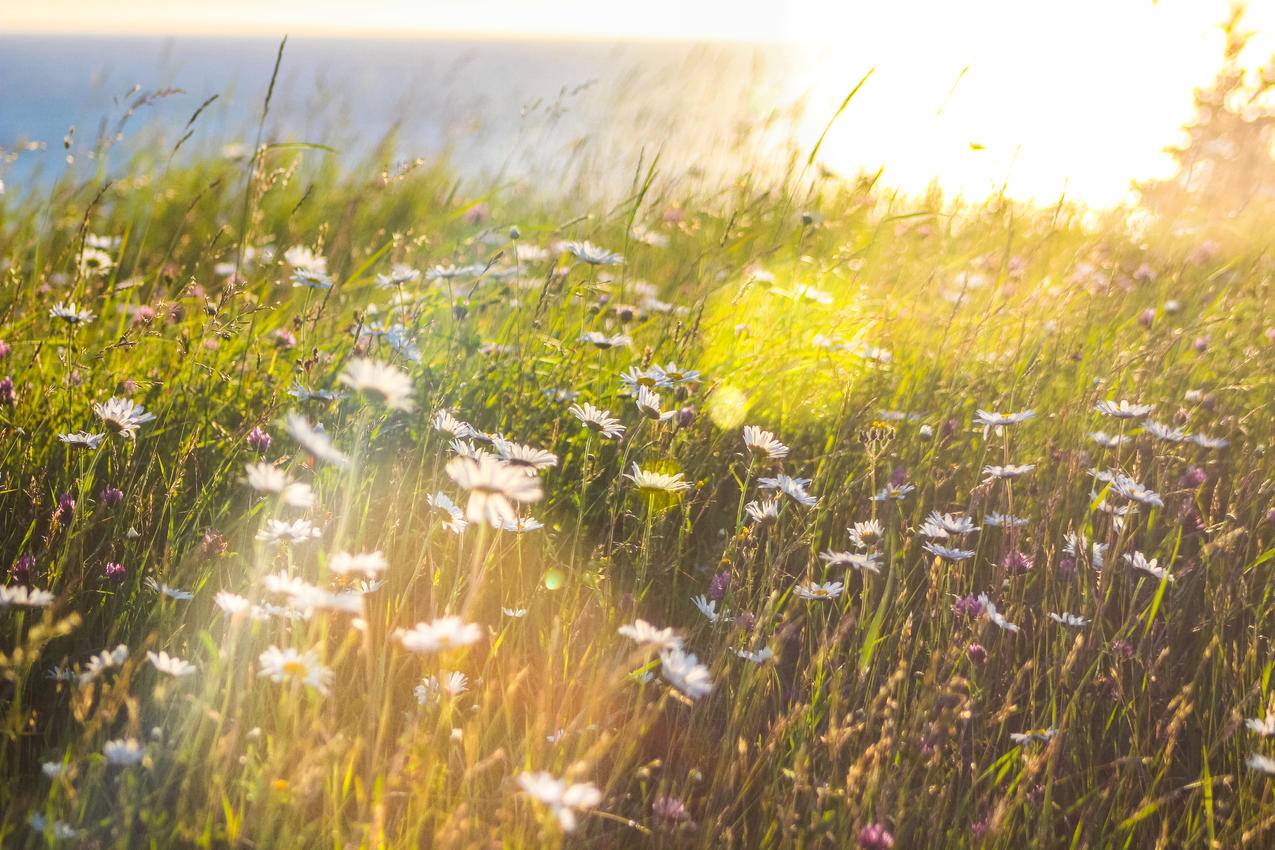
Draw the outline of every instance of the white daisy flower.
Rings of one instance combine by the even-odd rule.
[[[780,502],[776,497],[767,499],[750,501],[745,506],[745,511],[754,522],[761,523],[768,523],[777,520],[779,514]]]
[[[1030,409],[1015,413],[1006,413],[994,412],[978,409],[975,416],[975,424],[982,425],[986,434],[989,429],[994,429],[999,433],[1003,428],[1031,420],[1035,417],[1035,412]]]
[[[600,349],[604,350],[631,345],[632,338],[625,334],[608,335],[597,331],[591,331],[580,334],[579,340]]]
[[[190,601],[193,597],[193,592],[182,590],[157,581],[154,577],[147,577],[144,583],[147,588],[161,595],[177,601]]]
[[[717,600],[709,600],[706,596],[701,594],[692,598],[692,602],[704,617],[711,623],[715,624],[721,622],[724,616],[724,612],[717,611]]]
[[[768,647],[763,647],[757,650],[750,650],[737,647],[734,651],[737,656],[755,664],[763,664],[772,659],[774,655],[773,650]]]
[[[377,273],[376,282],[379,287],[386,288],[395,288],[420,279],[421,275],[420,271],[405,265],[395,263],[389,273]]]
[[[1195,433],[1188,438],[1197,445],[1203,448],[1213,450],[1225,448],[1229,446],[1229,442],[1226,438],[1212,437],[1202,433]]]
[[[577,783],[569,784],[564,780],[556,778],[546,772],[531,773],[525,772],[517,777],[518,784],[524,793],[548,807],[557,818],[562,829],[566,832],[573,832],[577,825],[577,812],[584,812],[597,806],[602,801],[602,793],[591,783]]]
[[[332,670],[320,663],[317,652],[314,648],[302,653],[291,647],[283,649],[273,645],[259,655],[260,673],[274,682],[296,681],[326,695],[334,675]]]
[[[1253,752],[1246,760],[1246,765],[1251,769],[1270,775],[1275,775],[1275,759],[1270,758]]]
[[[1165,425],[1149,419],[1143,423],[1143,430],[1159,440],[1174,443],[1181,443],[1187,439],[1187,435],[1185,431],[1180,428]]]
[[[398,629],[394,632],[394,638],[410,651],[420,653],[433,653],[466,646],[476,642],[482,637],[482,630],[477,624],[467,623],[455,616],[446,616],[429,623],[421,622],[410,630]]]
[[[621,635],[629,638],[639,644],[655,646],[660,649],[671,648],[678,648],[682,646],[682,638],[677,635],[672,628],[659,629],[642,619],[637,619],[634,623],[620,626],[617,631]]]
[[[304,508],[312,508],[315,502],[315,497],[310,485],[293,480],[282,470],[266,462],[246,464],[246,482],[256,491],[279,496],[281,502],[291,507]]]
[[[923,546],[924,549],[944,560],[952,562],[959,562],[972,557],[976,554],[975,550],[968,550],[957,547],[948,547],[932,542],[926,542]]]
[[[1083,534],[1068,532],[1064,540],[1064,553],[1075,559],[1087,558],[1091,566],[1097,570],[1101,570],[1105,564],[1105,554],[1108,547],[1106,544],[1094,543],[1090,545]]]
[[[325,389],[311,389],[295,380],[287,392],[291,396],[303,402],[313,401],[330,402],[341,400],[348,395],[343,392]]]
[[[618,265],[624,262],[623,256],[585,241],[569,241],[563,244],[562,249],[583,262],[594,265]]]
[[[516,521],[517,515],[513,503],[527,504],[537,502],[544,496],[538,478],[527,473],[525,468],[513,467],[488,455],[476,460],[464,457],[453,458],[445,467],[446,473],[460,486],[469,492],[465,515],[468,522],[481,522],[498,528],[502,523]]]
[[[1158,559],[1148,559],[1140,550],[1124,554],[1124,559],[1133,569],[1141,571],[1159,580],[1171,582],[1176,581],[1176,577],[1168,573],[1167,568],[1158,567]]]
[[[176,656],[171,656],[167,653],[162,651],[158,653],[147,651],[147,658],[158,671],[177,678],[182,678],[194,675],[197,671],[196,666]]]
[[[772,478],[764,477],[758,479],[758,486],[764,490],[777,490],[803,506],[812,507],[816,505],[818,498],[808,493],[807,488],[812,483],[811,479],[791,477],[785,474],[781,473]]]
[[[855,523],[847,529],[852,545],[858,549],[869,549],[880,543],[884,538],[884,528],[878,520],[872,519]]]
[[[413,389],[410,377],[407,373],[395,366],[366,358],[359,358],[349,362],[339,378],[340,383],[361,394],[375,397],[388,408],[407,412],[412,410],[414,406],[411,396]]]
[[[678,647],[664,649],[660,654],[662,674],[667,681],[684,694],[692,699],[697,699],[712,692],[713,686],[708,668],[700,663],[697,656]]]
[[[72,447],[94,449],[98,448],[105,439],[106,434],[97,434],[81,431],[77,432],[60,434],[58,438],[62,443]]]
[[[637,463],[633,463],[633,472],[624,476],[632,481],[640,492],[646,496],[674,494],[689,490],[692,485],[684,480],[682,472],[669,474],[653,471],[642,470]]]
[[[1262,737],[1270,737],[1275,735],[1275,714],[1271,713],[1267,713],[1264,719],[1245,719],[1245,726],[1249,731]]]
[[[659,395],[645,386],[640,386],[637,391],[635,402],[638,412],[645,418],[657,421],[667,421],[675,415],[675,411],[661,411],[661,399]]]
[[[858,553],[854,552],[829,550],[820,554],[819,558],[831,566],[849,567],[858,570],[865,570],[880,574],[881,569],[880,554],[873,552]]]
[[[622,437],[626,428],[621,424],[619,419],[612,417],[609,412],[600,409],[588,403],[581,405],[573,405],[568,412],[577,418],[585,427],[607,439],[618,439]]]
[[[71,325],[88,323],[95,319],[97,315],[86,309],[80,309],[76,303],[72,302],[60,302],[53,305],[49,311],[49,316],[66,322]]]
[[[743,428],[743,440],[746,448],[755,458],[765,460],[778,460],[788,457],[789,447],[778,441],[773,433],[757,426],[749,425]]]
[[[972,519],[966,516],[954,514],[949,514],[933,511],[926,519],[919,530],[920,534],[931,539],[946,539],[950,537],[961,537],[978,531],[979,527],[975,525]]]
[[[120,435],[130,439],[134,439],[140,426],[155,420],[155,415],[145,412],[145,408],[128,399],[113,397],[105,403],[94,403],[93,408],[95,413],[109,429]]]
[[[794,588],[794,594],[800,598],[808,600],[815,600],[830,601],[840,596],[844,589],[843,583],[838,581],[824,583],[812,583],[805,585],[799,585]]]
[[[1001,466],[997,465],[989,465],[984,467],[983,474],[987,476],[986,481],[999,480],[1011,480],[1019,478],[1032,471],[1036,465],[1034,464],[1012,465]]]
[[[542,529],[545,525],[532,517],[519,517],[511,522],[503,522],[496,526],[499,530],[511,533],[522,534]]]
[[[1048,615],[1051,620],[1065,626],[1080,628],[1088,624],[1089,620],[1084,617],[1066,612],[1060,613],[1050,612]]]
[[[1028,524],[1029,520],[1025,518],[1007,514],[1002,514],[995,512],[990,512],[984,516],[983,521],[985,526],[990,527],[998,527],[1013,528],[1022,527]]]
[[[444,528],[456,534],[463,533],[468,524],[461,509],[445,493],[439,492],[427,497],[427,502],[437,512],[442,515],[442,523]]]
[[[1125,435],[1110,435],[1102,431],[1089,432],[1089,438],[1098,445],[1105,448],[1116,448],[1131,442],[1132,437]]]
[[[876,494],[872,497],[872,501],[880,502],[889,501],[900,501],[904,499],[916,489],[914,485],[907,483],[897,485],[890,481]]]
[[[467,678],[463,672],[455,671],[444,675],[442,681],[433,676],[426,677],[413,690],[419,705],[424,705],[440,701],[443,697],[454,698],[460,696],[468,690],[469,683]]]
[[[256,539],[271,545],[282,543],[299,544],[313,540],[321,536],[322,531],[307,519],[301,518],[293,521],[287,521],[275,519],[267,519],[265,528],[260,530],[256,535]]]
[[[509,466],[525,469],[529,474],[534,475],[539,471],[555,467],[558,463],[558,457],[554,453],[527,445],[515,443],[501,437],[493,438],[493,444],[502,460]]]
[[[512,618],[519,619],[526,617],[529,609],[523,608],[512,608],[502,607],[501,611],[504,615]]]
[[[1013,633],[1019,633],[1019,627],[1005,618],[998,610],[994,603],[990,600],[986,594],[980,594],[977,599],[983,609],[984,614],[988,620],[1003,630]]]
[[[215,604],[228,616],[249,612],[252,607],[252,603],[246,597],[226,591],[221,591],[215,595],[214,600]]]
[[[91,657],[83,668],[79,678],[79,684],[83,687],[97,680],[108,670],[121,666],[126,662],[129,656],[128,646],[119,643],[113,650],[105,650]]]
[[[334,573],[341,576],[360,575],[370,579],[376,578],[386,570],[388,566],[387,560],[379,550],[373,552],[353,554],[346,552],[340,552],[333,555],[328,563],[329,569]]]
[[[305,246],[293,245],[284,252],[284,260],[295,269],[315,272],[326,273],[327,269],[327,259]]]
[[[658,372],[662,378],[664,385],[672,385],[701,382],[702,377],[700,371],[681,368],[671,361],[663,367],[657,366],[653,367],[654,371]]]
[[[338,467],[346,467],[350,460],[345,454],[335,448],[330,438],[320,427],[312,426],[305,417],[291,411],[286,417],[285,426],[288,433],[299,443],[302,448],[320,460]]]
[[[23,607],[36,608],[49,607],[53,602],[55,598],[54,594],[48,591],[19,585],[0,586],[0,609],[12,607]]]
[[[145,754],[140,744],[135,738],[110,740],[106,742],[102,751],[108,764],[112,766],[123,767],[136,765],[142,762]]]
[[[1094,410],[1104,415],[1118,419],[1136,419],[1144,417],[1154,410],[1155,404],[1140,404],[1127,401],[1102,400],[1095,404]]]
[[[296,269],[292,275],[292,284],[294,288],[307,288],[319,290],[331,290],[334,285],[332,278],[325,272],[316,270]]]
[[[632,393],[636,394],[639,389],[643,387],[651,389],[668,386],[669,382],[658,369],[643,370],[636,366],[632,366],[620,375],[621,384]]]
[[[1118,495],[1135,502],[1148,506],[1163,507],[1164,503],[1161,497],[1156,493],[1146,488],[1127,476],[1118,475],[1112,483],[1112,488]]]

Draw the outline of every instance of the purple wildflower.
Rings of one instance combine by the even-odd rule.
[[[272,439],[270,435],[260,427],[256,426],[246,435],[246,442],[250,448],[260,454],[268,451],[272,444]]]
[[[884,825],[877,823],[866,825],[861,829],[858,836],[858,845],[865,850],[890,850],[894,845],[894,838]]]

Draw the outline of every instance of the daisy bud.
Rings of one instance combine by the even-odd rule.
[[[519,228],[515,225],[510,227],[509,232],[509,239],[517,241],[521,236],[521,232]]]

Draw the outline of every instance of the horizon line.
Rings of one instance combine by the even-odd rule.
[[[434,40],[443,41],[609,43],[682,44],[713,44],[770,47],[797,47],[803,42],[793,39],[759,39],[709,35],[683,36],[648,33],[624,34],[604,31],[592,32],[554,32],[524,31],[397,29],[357,28],[350,29],[303,27],[299,29],[290,28],[286,30],[254,26],[241,29],[218,27],[198,29],[183,27],[169,29],[123,28],[69,28],[19,27],[0,29],[0,37],[84,37],[225,38],[266,39],[299,38],[392,41]]]

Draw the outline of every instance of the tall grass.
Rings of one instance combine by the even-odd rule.
[[[0,839],[5,846],[166,847],[543,847],[777,847],[1267,847],[1272,841],[1272,779],[1244,762],[1275,749],[1242,723],[1270,712],[1272,584],[1272,259],[1243,239],[1209,245],[1159,224],[989,203],[899,199],[864,182],[822,177],[708,192],[640,175],[629,198],[607,206],[513,190],[467,198],[446,169],[425,165],[387,179],[388,161],[343,173],[321,150],[263,146],[246,167],[213,157],[0,199],[0,325],[14,397],[3,407],[3,564],[17,583],[53,591],[51,608],[0,608]],[[430,417],[446,408],[480,429],[557,453],[532,514],[546,526],[520,535],[475,524],[454,535],[430,497],[465,495],[443,470],[453,453]],[[380,550],[390,566],[359,617],[319,610],[308,618],[228,616],[213,601],[220,590],[267,601],[266,576],[281,570],[330,587],[330,553]],[[244,484],[244,464],[263,458],[314,485],[319,541],[275,548],[253,538],[281,509]],[[360,398],[298,401],[289,387],[341,389],[335,378],[359,355],[395,364],[412,375],[414,411],[390,411]],[[658,656],[616,633],[637,617],[676,630],[711,671],[713,693],[692,700],[665,681]],[[514,778],[536,770],[597,786],[602,796],[570,835]],[[101,430],[91,404],[131,396],[157,417],[132,440],[110,435],[94,450],[64,446],[58,434]],[[270,644],[315,650],[335,675],[329,693],[265,678],[257,658]],[[477,644],[439,654],[408,653],[393,632],[451,612],[483,628]],[[917,529],[932,510],[969,514],[983,530],[964,539],[975,556],[952,564],[924,551]],[[641,420],[619,373],[675,364],[704,376],[661,390],[669,421]],[[1109,397],[1156,404],[1154,420],[1230,440],[1222,450],[1156,439],[1139,420],[1118,423],[1093,410]],[[814,508],[784,498],[777,520],[755,523],[742,508],[776,470],[813,480]],[[873,518],[883,524],[881,573],[826,566],[819,552],[849,549],[847,526]],[[314,461],[280,424],[292,409],[319,423],[352,460],[346,470]],[[1119,523],[1101,507],[1120,501],[1086,471],[1112,467],[1163,497]],[[333,288],[294,287],[283,252],[298,245],[325,257]],[[644,498],[624,475],[635,465],[682,474],[692,487],[678,497]],[[591,435],[567,410],[573,399],[611,410],[629,429],[617,442]],[[48,676],[123,643],[129,659],[85,685]],[[750,460],[740,436],[745,423],[770,428],[791,450],[781,463]],[[396,262],[417,269],[475,264],[474,274],[378,286]],[[1018,633],[955,609],[954,599],[986,592]],[[580,238],[624,254],[622,266],[590,266],[559,246]],[[415,685],[456,670],[469,677],[466,693],[418,701]],[[1069,531],[1108,545],[1103,570],[1062,552]],[[198,666],[193,677],[164,677],[144,657],[161,648]],[[82,269],[92,234],[120,238],[105,272]],[[1034,419],[996,431],[975,423],[975,410],[1037,411]],[[134,738],[145,752],[139,765],[109,765],[104,742]],[[799,599],[794,588],[835,579],[846,587],[833,601]],[[51,305],[72,300],[97,316],[80,326],[49,316]],[[724,574],[716,624],[691,604]],[[1015,481],[986,481],[985,465],[1037,464]],[[418,363],[373,330],[394,325],[416,345]],[[901,502],[870,499],[891,480],[917,488]],[[1124,554],[1157,558],[1169,578],[1134,571]],[[579,338],[590,330],[632,337],[604,351]],[[1099,428],[1133,438],[1106,450],[1086,436]],[[194,593],[188,602],[155,593],[146,578]],[[990,511],[1026,518],[1019,528],[988,527]],[[247,443],[257,426],[274,438],[263,453]],[[1080,629],[1050,621],[1049,612],[1084,616]],[[734,651],[764,649],[774,656],[755,664]],[[1048,729],[1056,734],[1019,743],[1010,735]]]

